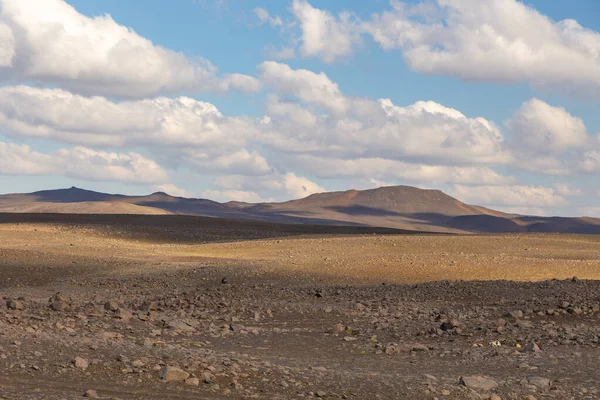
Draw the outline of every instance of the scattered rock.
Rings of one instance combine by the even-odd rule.
[[[124,322],[129,322],[133,316],[131,312],[123,308],[118,308],[116,311],[116,317],[120,320]]]
[[[23,304],[21,301],[15,300],[9,300],[6,302],[6,306],[8,309],[15,310],[23,310]]]
[[[74,364],[77,369],[86,370],[89,366],[89,362],[88,360],[81,357],[76,357],[73,362],[74,362]]]
[[[99,397],[96,391],[97,390],[88,390],[84,393],[84,397],[91,398],[97,398]]]
[[[185,380],[185,384],[193,386],[198,386],[200,382],[200,380],[196,377],[190,377]]]
[[[188,323],[188,322],[178,319],[174,319],[169,322],[167,326],[168,329],[185,332],[193,332],[197,330]]]
[[[536,353],[541,352],[541,350],[537,343],[533,342],[530,342],[526,344],[523,351]]]
[[[459,384],[460,384],[469,388],[487,390],[491,390],[498,387],[498,383],[492,379],[481,376],[464,376],[459,379]]]
[[[533,385],[539,388],[549,388],[551,383],[550,379],[542,377],[534,376],[532,376],[527,378],[528,383]]]
[[[520,319],[523,318],[524,314],[522,310],[514,310],[509,313],[509,316],[516,319]]]
[[[331,333],[338,334],[344,333],[346,331],[346,327],[343,324],[339,323],[335,325],[334,325],[332,329],[330,331]]]
[[[159,374],[160,378],[168,382],[173,381],[185,381],[190,375],[189,373],[179,368],[170,366],[165,366],[160,370]]]
[[[66,311],[70,309],[70,306],[68,301],[66,297],[60,293],[56,293],[49,299],[50,307],[52,310],[57,311]]]
[[[202,375],[202,381],[206,384],[212,384],[213,382],[212,376],[211,374],[207,372]]]
[[[113,300],[108,300],[104,305],[104,309],[108,311],[114,312],[118,310],[119,308],[119,306],[117,302]]]
[[[455,329],[459,327],[459,321],[456,319],[451,319],[451,320],[443,322],[440,326],[440,329],[443,331],[449,331]]]

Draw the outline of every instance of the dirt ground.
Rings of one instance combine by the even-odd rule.
[[[422,235],[361,228],[290,226],[181,217],[39,216],[0,217],[0,399],[75,399],[84,397],[122,399],[291,399],[302,398],[371,399],[600,399],[600,236],[529,234],[477,236]]]

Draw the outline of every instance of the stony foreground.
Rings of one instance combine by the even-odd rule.
[[[600,399],[600,281],[574,278],[536,282],[480,281],[444,281],[403,285],[393,278],[370,284],[332,279],[331,272],[318,276],[311,270],[304,273],[279,271],[281,264],[247,253],[242,257],[216,258],[212,246],[202,258],[201,246],[155,238],[143,240],[97,227],[27,225],[0,225],[0,344],[0,399],[67,399],[86,398],[141,399],[312,399]],[[270,246],[282,246],[286,255],[296,238],[268,238]],[[381,240],[397,242],[396,250],[407,236],[386,236]],[[438,251],[446,257],[461,256],[449,247]],[[352,244],[360,237],[339,238]],[[329,236],[301,240],[332,240]],[[583,262],[595,262],[587,252]],[[445,239],[422,237],[443,244]],[[186,257],[172,250],[185,248]],[[363,237],[367,246],[377,239]],[[504,237],[482,238],[501,242]],[[191,245],[198,254],[190,259]],[[240,244],[224,245],[238,250]],[[539,250],[531,257],[544,257]],[[265,238],[255,246],[264,246]]]

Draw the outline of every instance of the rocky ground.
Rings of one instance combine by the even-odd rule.
[[[101,225],[11,223],[0,226],[0,399],[74,399],[78,398],[133,399],[313,399],[600,399],[600,281],[563,276],[536,282],[488,281],[415,281],[414,276],[404,282],[402,263],[375,282],[366,267],[359,276],[345,264],[353,261],[335,254],[353,254],[357,241],[364,244],[363,255],[383,240],[390,253],[382,262],[386,265],[400,255],[414,263],[420,250],[401,243],[420,240],[425,248],[437,247],[425,260],[452,258],[450,265],[467,258],[487,269],[501,253],[505,264],[513,264],[517,252],[526,252],[536,266],[540,259],[562,260],[566,266],[584,262],[587,274],[600,273],[595,237],[493,236],[489,237],[383,236],[324,236],[253,238],[254,232],[212,236],[203,242],[240,240],[235,243],[193,244],[207,227],[197,227],[185,234],[153,236],[130,227],[125,231]],[[319,275],[293,248],[322,260],[321,247],[334,240],[336,253],[318,265],[328,270]],[[265,256],[264,248],[277,248],[278,260]],[[355,262],[370,265],[374,260],[355,257]],[[488,264],[478,249],[490,252]],[[227,257],[214,246],[230,249]],[[552,251],[543,248],[542,243],[551,242]],[[499,248],[493,255],[488,247]]]

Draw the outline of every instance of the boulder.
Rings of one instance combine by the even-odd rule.
[[[187,372],[179,368],[170,366],[164,366],[160,371],[159,375],[161,379],[168,382],[173,381],[177,382],[178,381],[184,381],[189,378],[190,374]]]

